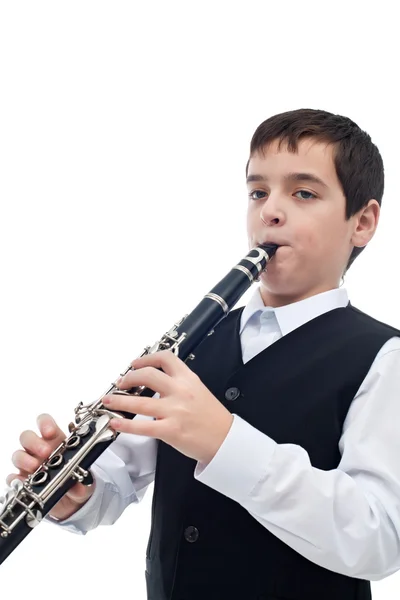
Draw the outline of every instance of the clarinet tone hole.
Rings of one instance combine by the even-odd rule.
[[[78,446],[80,442],[80,436],[76,435],[73,435],[70,439],[66,441],[65,446],[68,448],[72,448]]]
[[[30,483],[32,486],[39,485],[43,483],[47,480],[48,476],[47,472],[43,471],[39,471],[39,472],[33,475],[31,480]]]
[[[49,468],[53,468],[57,467],[62,464],[63,460],[63,456],[60,454],[58,454],[52,457],[47,461],[47,465]]]

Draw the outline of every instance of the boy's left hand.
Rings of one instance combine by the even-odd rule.
[[[212,460],[228,433],[233,421],[233,416],[202,382],[198,376],[179,358],[169,350],[164,350],[134,360],[131,364],[134,370],[127,373],[116,385],[122,390],[143,385],[160,394],[160,398],[153,398],[112,394],[105,396],[102,401],[106,407],[116,411],[124,411],[154,417],[158,420],[148,420],[115,418],[110,421],[110,425],[115,431],[148,436],[162,440],[190,458],[206,464]]]

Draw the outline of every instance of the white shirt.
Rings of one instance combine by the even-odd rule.
[[[330,570],[349,576],[369,580],[381,580],[400,569],[400,337],[393,337],[381,348],[350,406],[338,445],[342,458],[337,468],[327,471],[312,467],[307,450],[296,444],[279,444],[235,414],[231,428],[217,453],[207,466],[197,463],[194,472],[194,478],[239,503],[264,527],[289,546],[311,561]],[[45,518],[73,532],[83,534],[99,525],[113,524],[131,502],[140,502],[149,484],[154,480],[157,448],[157,439],[122,433],[91,467],[96,483],[95,492],[85,505],[70,518],[61,522]],[[277,308],[265,307],[258,288],[241,314],[240,335],[244,363],[283,336],[310,320],[328,311],[349,304],[345,288],[331,290],[292,304]],[[136,418],[150,419],[139,414]]]

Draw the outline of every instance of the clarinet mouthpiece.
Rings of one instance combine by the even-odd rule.
[[[273,243],[270,243],[266,244],[262,244],[258,246],[261,248],[268,254],[270,260],[273,257],[279,247],[279,245]]]

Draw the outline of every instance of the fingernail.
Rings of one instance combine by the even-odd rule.
[[[102,403],[106,405],[110,404],[111,403],[111,399],[109,397],[105,397],[102,399]]]

